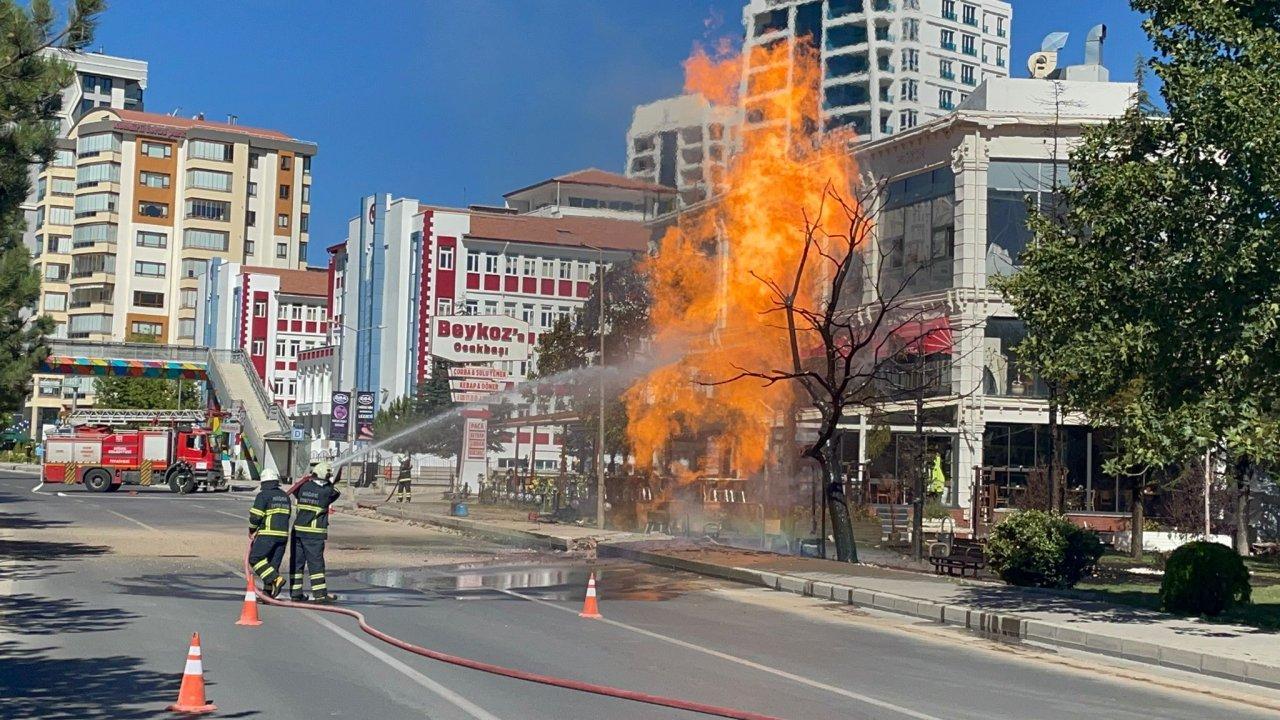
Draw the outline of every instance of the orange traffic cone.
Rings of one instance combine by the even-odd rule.
[[[592,619],[601,619],[602,615],[599,612],[597,602],[597,592],[594,571],[590,576],[585,597],[582,611],[579,613],[580,617]]]
[[[177,702],[166,709],[171,711],[190,714],[202,714],[216,711],[216,706],[206,701],[203,674],[199,633],[193,633]]]
[[[247,588],[245,594],[240,617],[236,624],[247,626],[257,626],[262,624],[258,614],[257,600],[254,581],[252,576],[247,577]]]

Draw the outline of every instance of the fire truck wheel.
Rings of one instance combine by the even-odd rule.
[[[196,484],[195,478],[189,473],[181,471],[177,471],[170,474],[168,482],[171,491],[180,494],[188,494],[194,491]]]
[[[84,484],[87,489],[94,492],[109,492],[112,486],[112,480],[111,476],[106,470],[99,468],[95,468],[90,470],[84,474],[83,479]]]
[[[123,485],[123,483],[113,483],[108,488],[107,492],[115,492],[119,490]]]

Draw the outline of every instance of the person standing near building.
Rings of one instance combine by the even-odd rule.
[[[411,502],[412,489],[411,484],[412,463],[410,457],[406,454],[401,453],[396,456],[398,463],[398,471],[396,487],[396,502]]]
[[[279,477],[275,470],[265,469],[260,476],[260,489],[250,510],[250,535],[252,539],[248,560],[254,572],[262,579],[264,590],[273,598],[278,595],[285,582],[279,571],[289,536],[291,505],[289,497],[279,486]]]
[[[302,602],[308,599],[304,593],[304,573],[308,572],[313,602],[328,603],[336,600],[337,596],[327,592],[324,554],[327,537],[330,506],[339,498],[340,493],[330,482],[332,471],[328,462],[320,462],[314,466],[311,473],[292,486],[288,491],[297,498],[296,514],[291,541],[291,600]]]

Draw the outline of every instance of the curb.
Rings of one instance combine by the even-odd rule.
[[[445,516],[412,514],[393,507],[388,507],[357,501],[358,508],[368,509],[387,516],[451,529],[475,536],[521,546],[564,551],[570,549],[570,542],[562,538],[531,532],[498,528],[479,521]]]
[[[729,567],[630,548],[617,542],[598,546],[599,556],[621,558],[806,596],[896,613],[969,629],[979,633],[1085,651],[1272,688],[1280,689],[1280,667],[1084,631],[1064,625],[1029,619],[1013,614],[992,613],[830,582],[818,581],[796,576],[746,568]]]
[[[0,470],[39,475],[41,472],[41,466],[32,464],[0,463]]]

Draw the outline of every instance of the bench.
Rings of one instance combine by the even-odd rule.
[[[964,577],[971,572],[974,578],[985,566],[985,557],[981,546],[965,544],[952,544],[940,542],[930,546],[930,554],[929,561],[933,566],[937,574],[941,575],[945,571],[947,575]]]

